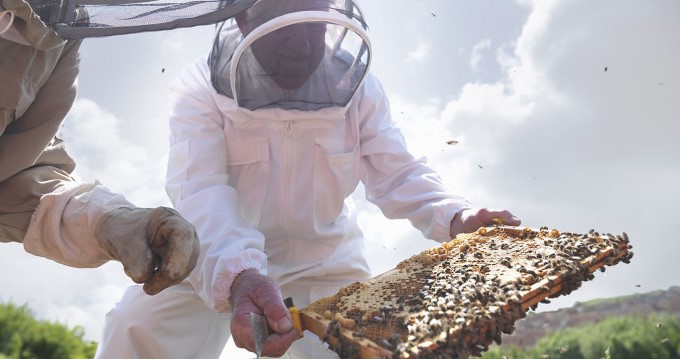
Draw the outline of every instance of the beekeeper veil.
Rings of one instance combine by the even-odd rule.
[[[246,9],[257,0],[25,0],[40,18],[45,25],[54,29],[59,36],[66,39],[79,39],[89,37],[109,36],[150,31],[167,30],[182,27],[190,27],[221,22]]]
[[[212,83],[217,92],[235,100],[239,107],[252,111],[272,108],[288,110],[314,111],[326,108],[346,107],[366,75],[370,62],[370,44],[366,32],[367,26],[359,9],[354,2],[347,0],[260,0],[246,11],[221,25],[218,29],[209,61]]]

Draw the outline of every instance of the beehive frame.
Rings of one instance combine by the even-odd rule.
[[[594,229],[582,234],[539,228],[496,226],[483,228],[472,234],[460,235],[450,242],[425,251],[399,263],[395,268],[365,282],[357,282],[342,288],[336,295],[318,300],[302,310],[301,315],[307,329],[329,344],[342,358],[464,358],[484,352],[492,342],[500,342],[502,333],[512,333],[515,321],[525,316],[528,310],[551,298],[567,294],[580,287],[582,282],[592,279],[596,270],[622,262],[628,263],[633,255],[627,235],[599,234]]]

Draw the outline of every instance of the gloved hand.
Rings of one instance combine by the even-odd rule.
[[[231,294],[232,308],[231,333],[237,346],[255,353],[255,348],[249,316],[251,312],[265,316],[270,328],[270,334],[262,349],[262,356],[270,357],[278,357],[283,355],[294,341],[300,338],[298,330],[293,327],[290,313],[284,304],[278,285],[270,278],[261,274],[256,270],[252,269],[244,271],[237,275],[231,286]]]
[[[460,233],[469,233],[474,231],[481,227],[497,224],[501,224],[513,226],[517,226],[521,224],[520,220],[507,210],[497,210],[484,208],[474,209],[466,209],[456,214],[451,222],[450,229],[451,238],[455,238],[456,235]]]
[[[120,208],[106,214],[99,223],[95,231],[95,235],[100,245],[114,258],[121,262],[127,275],[136,283],[144,283],[143,289],[148,295],[153,295],[172,285],[179,283],[187,277],[195,267],[199,254],[199,244],[198,237],[193,226],[179,215],[175,210],[164,207],[159,207],[154,209],[144,208]]]

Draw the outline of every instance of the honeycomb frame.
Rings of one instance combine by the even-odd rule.
[[[627,234],[616,235],[599,233],[594,230],[582,234],[541,228],[496,226],[481,228],[474,233],[459,235],[453,240],[415,255],[401,262],[393,269],[366,281],[353,283],[340,289],[335,295],[320,299],[299,311],[306,329],[318,336],[343,358],[466,358],[472,355],[478,356],[494,342],[501,343],[501,333],[511,334],[514,330],[514,323],[541,302],[546,303],[552,298],[568,294],[580,287],[581,283],[594,278],[594,272],[622,262],[628,263],[633,255]]]

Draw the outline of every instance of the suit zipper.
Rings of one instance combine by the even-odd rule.
[[[283,169],[283,184],[281,193],[282,227],[286,236],[290,233],[290,212],[293,193],[292,178],[292,167],[294,147],[294,139],[296,132],[295,122],[291,120],[286,122],[285,129],[285,161]]]

